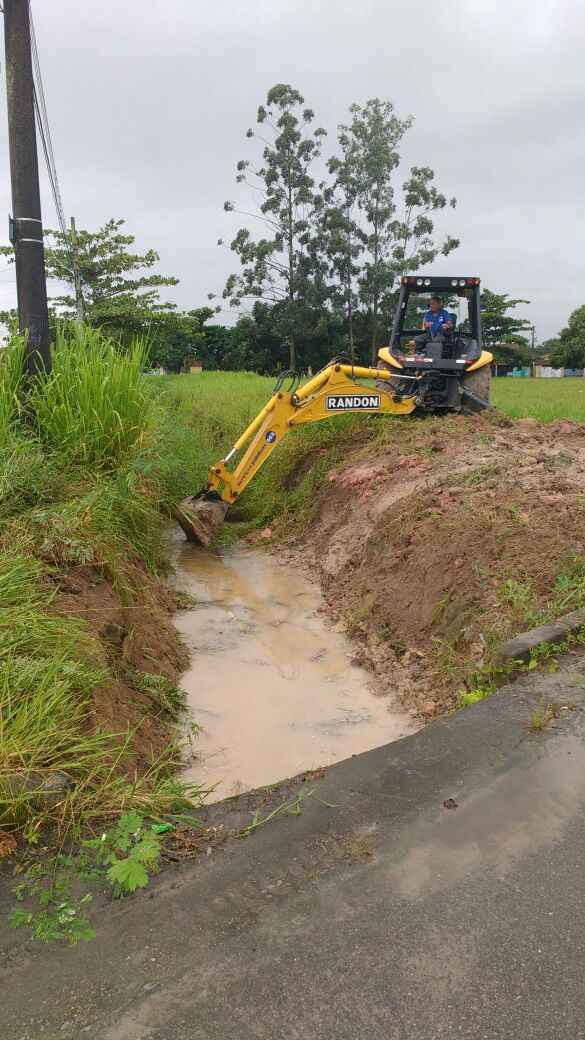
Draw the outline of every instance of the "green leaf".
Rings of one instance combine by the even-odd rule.
[[[124,813],[120,818],[116,827],[116,831],[119,833],[134,834],[142,828],[143,824],[143,818],[138,812],[130,812],[128,813]]]
[[[134,846],[130,858],[142,863],[152,865],[157,863],[160,856],[160,842],[154,836],[146,835]]]
[[[134,858],[126,858],[118,861],[110,867],[107,873],[108,878],[113,886],[122,894],[133,892],[140,888],[146,887],[149,879],[147,871],[144,865]]]

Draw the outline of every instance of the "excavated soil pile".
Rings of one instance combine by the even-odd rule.
[[[563,613],[581,606],[585,581],[585,426],[565,421],[543,426],[534,420],[512,421],[501,416],[474,418],[459,417],[389,424],[376,450],[362,446],[330,473],[318,516],[307,535],[307,546],[321,572],[326,599],[333,615],[358,640],[357,659],[368,664],[387,687],[398,688],[405,703],[427,716],[438,713],[455,704],[458,691],[477,682],[477,672],[494,661],[498,643],[552,612]]]
[[[152,578],[136,563],[132,596],[119,594],[101,572],[90,566],[80,566],[65,573],[56,572],[57,594],[54,608],[58,613],[84,619],[97,641],[98,651],[112,678],[93,690],[92,728],[100,727],[125,738],[129,730],[132,734],[129,750],[121,764],[129,773],[142,772],[167,751],[175,730],[174,719],[156,697],[156,692],[139,689],[143,676],[161,676],[174,682],[187,667],[189,656],[172,622],[172,614],[176,607],[175,595],[167,585]]]

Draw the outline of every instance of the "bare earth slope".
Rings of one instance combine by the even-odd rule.
[[[544,426],[529,418],[515,422],[501,416],[476,418],[459,417],[389,425],[382,440],[355,450],[329,474],[314,522],[304,536],[304,547],[318,565],[330,610],[358,641],[357,658],[369,664],[383,682],[399,688],[406,703],[428,716],[452,706],[460,689],[473,687],[490,668],[498,642],[543,619],[578,608],[585,599],[585,425],[564,421]]]

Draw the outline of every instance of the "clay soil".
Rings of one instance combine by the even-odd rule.
[[[567,421],[544,425],[530,419],[512,421],[501,416],[473,418],[455,417],[388,424],[380,440],[349,451],[346,460],[329,473],[316,520],[303,536],[303,552],[318,568],[330,614],[356,639],[356,660],[373,669],[382,688],[397,688],[406,706],[428,717],[454,707],[459,690],[472,687],[482,669],[486,672],[496,658],[498,642],[531,626],[529,622],[554,610],[565,613],[582,605],[572,584],[564,601],[559,591],[562,581],[585,566],[585,426]]]
[[[90,725],[94,728],[100,727],[125,738],[129,730],[132,734],[129,752],[123,759],[123,768],[131,774],[143,772],[167,750],[174,735],[174,721],[151,696],[136,688],[135,679],[137,672],[163,676],[175,682],[188,665],[188,655],[172,622],[172,615],[176,607],[175,595],[165,583],[152,578],[135,564],[132,574],[132,593],[119,594],[101,572],[89,566],[78,567],[56,577],[57,591],[55,610],[59,613],[83,619],[97,640],[98,653],[113,678],[94,690]]]

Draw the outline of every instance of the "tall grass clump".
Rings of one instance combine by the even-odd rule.
[[[9,341],[7,345],[0,350],[0,440],[5,441],[20,410],[20,394],[23,376],[24,349],[25,345],[23,337],[14,334]]]
[[[74,330],[59,330],[52,352],[52,372],[31,390],[30,405],[39,438],[46,447],[66,455],[68,463],[89,470],[113,470],[131,454],[144,444],[153,422],[154,404],[142,374],[147,355],[146,343],[138,338],[126,351],[98,330],[82,327]]]

